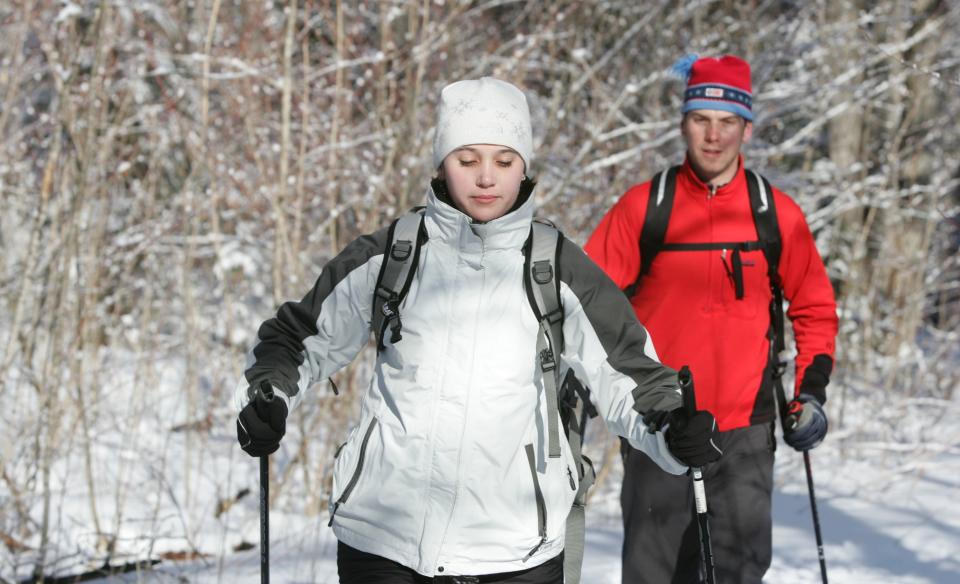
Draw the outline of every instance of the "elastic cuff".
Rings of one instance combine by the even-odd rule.
[[[833,366],[833,359],[829,356],[825,354],[818,354],[814,358],[811,364],[805,369],[804,374],[798,389],[798,394],[806,394],[816,399],[822,406],[826,401],[826,386],[828,385]]]

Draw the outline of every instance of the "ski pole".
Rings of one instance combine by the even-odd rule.
[[[261,575],[261,584],[269,584],[270,579],[269,574],[269,455],[260,456],[260,498],[259,502],[260,510],[260,553]],[[263,381],[256,398],[266,403],[270,403],[275,398],[270,382]]]
[[[716,580],[714,566],[714,561],[710,536],[705,490],[701,467],[691,467],[695,505],[700,536],[702,568],[705,575],[707,584],[715,584]],[[685,411],[692,416],[696,411],[696,404],[692,376],[688,366],[684,365],[678,375]]]
[[[821,570],[822,584],[828,584],[825,559],[823,542],[815,495],[810,458],[809,452],[805,451],[803,454],[806,472],[807,481],[813,521],[817,546],[818,556]]]
[[[812,516],[814,528],[821,574],[822,584],[828,584],[827,574],[823,542],[819,518],[816,501],[809,451],[804,451],[803,456]],[[781,385],[782,398],[780,402],[781,424],[781,428],[784,433],[796,423],[795,417],[790,416],[787,397],[785,388]]]

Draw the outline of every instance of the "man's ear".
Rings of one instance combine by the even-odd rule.
[[[745,124],[744,133],[742,139],[742,143],[745,144],[750,140],[752,136],[753,124],[751,121],[746,121]]]

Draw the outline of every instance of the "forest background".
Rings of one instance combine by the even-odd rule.
[[[86,567],[151,559],[221,558],[256,541],[255,469],[236,449],[231,396],[259,324],[284,300],[302,297],[327,261],[356,236],[376,229],[422,199],[429,178],[433,120],[439,89],[452,80],[492,75],[522,86],[533,109],[539,210],[580,244],[620,193],[683,157],[679,110],[683,84],[666,72],[684,54],[738,54],[752,63],[756,125],[745,159],[803,206],[837,292],[841,326],[828,410],[841,455],[890,469],[892,478],[960,445],[956,390],[960,376],[960,131],[960,5],[953,0],[739,1],[342,1],[7,0],[0,3],[0,490],[0,580],[79,572]],[[370,368],[370,352],[335,377],[340,396],[321,383],[297,412],[274,466],[273,508],[324,523],[334,450],[350,429]],[[590,443],[607,469],[615,463],[608,435]]]

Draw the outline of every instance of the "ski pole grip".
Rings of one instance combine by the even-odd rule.
[[[258,398],[264,402],[269,403],[273,401],[274,397],[274,392],[271,385],[269,381],[265,380],[261,382],[260,387],[258,393]]]
[[[678,373],[678,379],[681,390],[684,410],[690,415],[693,415],[696,411],[696,402],[692,374],[688,366],[684,365]]]

